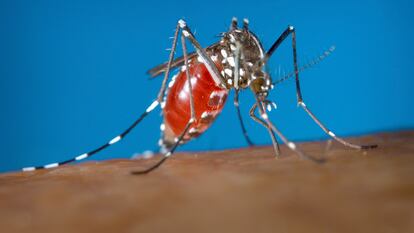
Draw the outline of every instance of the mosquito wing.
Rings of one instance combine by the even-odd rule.
[[[168,62],[161,64],[147,71],[148,74],[153,78],[165,72],[167,67],[167,64]],[[171,68],[175,68],[184,65],[184,56],[177,58],[172,61]],[[215,49],[219,44],[220,43],[216,43],[206,48],[206,50],[207,52]],[[193,52],[187,55],[189,60],[194,58],[198,54],[195,52]]]

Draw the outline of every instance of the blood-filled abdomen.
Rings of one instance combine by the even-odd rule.
[[[228,90],[217,85],[211,76],[204,64],[199,62],[196,60],[192,60],[189,64],[189,73],[191,77],[192,91],[194,100],[195,114],[195,122],[191,124],[188,132],[184,137],[184,142],[198,136],[210,127],[210,126],[220,112],[221,112],[228,95]],[[190,106],[190,92],[189,92],[187,75],[185,70],[181,70],[175,78],[170,83],[163,112],[165,125],[163,143],[167,147],[173,145],[175,138],[179,137],[184,130],[187,123],[190,119],[191,115]]]

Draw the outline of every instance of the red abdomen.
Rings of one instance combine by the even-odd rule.
[[[199,62],[194,59],[189,64],[189,73],[191,77],[192,91],[194,99],[195,114],[196,120],[191,126],[184,138],[185,141],[198,136],[206,130],[207,130],[220,112],[221,112],[228,95],[228,90],[218,86],[213,79],[204,64]],[[191,116],[190,107],[190,93],[188,87],[186,71],[181,71],[176,77],[167,94],[165,106],[163,110],[165,127],[164,136],[164,141],[167,145],[173,143],[175,138],[179,136],[184,131],[185,127]]]

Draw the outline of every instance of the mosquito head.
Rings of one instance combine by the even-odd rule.
[[[250,87],[253,92],[256,96],[265,97],[267,97],[269,92],[273,87],[270,76],[269,75],[267,72],[259,71],[257,71],[253,74],[252,75],[250,85]]]

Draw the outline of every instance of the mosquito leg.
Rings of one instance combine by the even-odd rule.
[[[176,47],[178,36],[180,30],[179,23],[178,23],[175,30],[171,51],[169,55],[169,59],[167,65],[166,70],[164,74],[164,79],[163,79],[161,87],[157,96],[157,99],[160,104],[163,100],[163,99],[165,92],[167,86],[166,86],[169,75],[171,68],[172,62],[173,62],[176,49]]]
[[[184,130],[183,131],[176,140],[175,144],[171,147],[169,151],[163,155],[162,159],[161,159],[155,164],[148,168],[144,170],[139,171],[135,171],[131,172],[131,174],[136,175],[146,174],[156,169],[157,168],[167,160],[174,152],[181,142],[188,131],[191,125],[194,121],[194,118],[191,118],[188,122]]]
[[[242,116],[240,110],[238,98],[238,90],[235,91],[234,100],[234,105],[236,108],[238,117],[243,134],[249,146],[254,146],[254,144],[249,137],[243,121]]]
[[[158,103],[157,101],[154,101],[140,116],[136,121],[120,134],[101,146],[95,149],[72,158],[64,161],[52,163],[45,165],[41,166],[29,167],[22,168],[22,171],[31,171],[44,169],[48,169],[57,167],[73,162],[82,160],[92,156],[93,155],[120,141],[133,129],[151,112],[157,107]]]
[[[296,87],[297,102],[299,106],[303,108],[307,113],[319,126],[324,132],[337,141],[342,144],[349,147],[356,149],[367,149],[376,148],[378,145],[358,145],[348,142],[337,136],[330,130],[311,112],[304,102],[301,91],[299,77],[299,72],[297,60],[296,38],[296,34],[295,30],[293,26],[289,26],[276,41],[271,47],[266,54],[265,61],[268,59],[279,46],[287,37],[290,33],[292,37],[292,42],[293,62],[295,75]]]
[[[255,121],[263,126],[268,130],[269,134],[271,137],[273,147],[275,154],[276,158],[280,156],[280,150],[279,145],[274,134],[274,133],[268,124],[256,116],[255,113],[254,113],[257,107],[257,106],[256,102],[252,107],[249,112],[251,118]]]
[[[359,145],[348,142],[343,139],[339,137],[338,137],[321,122],[308,108],[304,102],[302,101],[303,102],[299,102],[299,104],[308,114],[319,126],[322,130],[335,140],[346,146],[356,149],[372,149],[377,147],[378,146],[374,144],[372,145]]]
[[[189,71],[186,43],[185,38],[183,34],[181,34],[181,40],[184,57],[184,58],[186,69],[187,85],[188,85],[190,100],[190,108],[191,116],[184,129],[182,133],[175,140],[175,141],[174,145],[170,148],[168,152],[164,154],[162,159],[152,166],[144,170],[140,171],[135,171],[131,173],[135,175],[146,174],[156,169],[157,168],[167,160],[174,152],[187,133],[191,125],[191,124],[195,122],[195,111],[194,100],[192,90],[191,77]]]
[[[203,61],[207,69],[216,83],[221,86],[221,87],[226,88],[226,81],[222,75],[220,73],[218,69],[212,60],[198,42],[188,26],[187,26],[185,21],[181,20],[180,19],[179,24],[179,25],[182,30],[182,34],[189,40],[196,50],[196,52]]]
[[[234,74],[233,86],[235,90],[234,101],[234,105],[236,108],[237,113],[241,128],[244,136],[249,146],[254,146],[254,144],[250,139],[244,124],[240,110],[239,103],[239,90],[240,68],[239,70],[240,64],[240,51],[241,47],[240,43],[236,42],[235,57],[233,74]],[[230,80],[231,82],[230,78],[228,81]],[[233,21],[234,23],[234,18]],[[236,24],[237,26],[237,21]]]
[[[189,124],[193,123],[191,122],[194,121],[195,121],[195,107],[193,93],[191,80],[192,78],[190,75],[189,71],[189,67],[187,54],[187,50],[185,38],[183,34],[181,36],[181,40],[184,57],[185,64],[186,68],[187,84],[189,89],[190,101],[190,112],[191,116]]]
[[[301,151],[296,145],[296,144],[288,140],[269,119],[268,115],[264,107],[264,103],[260,101],[259,103],[259,101],[253,106],[255,107],[259,106],[259,112],[261,117],[267,126],[269,128],[278,135],[278,136],[283,142],[286,145],[293,151],[297,154],[302,158],[310,160],[314,162],[321,163],[325,161],[324,159],[318,159],[310,156]],[[253,111],[254,113],[254,108]]]

